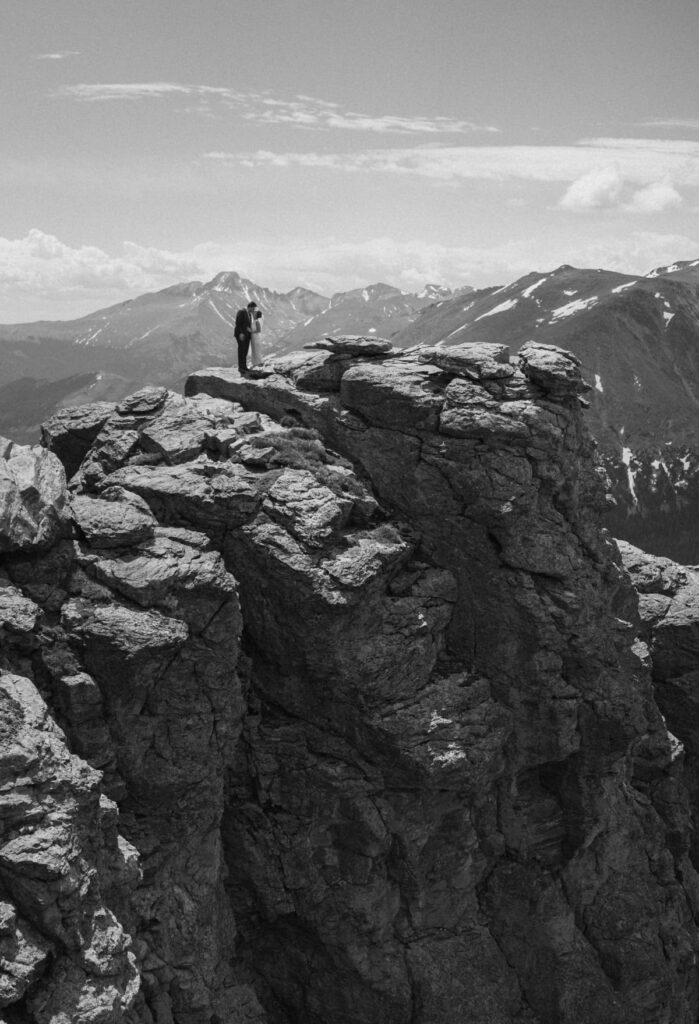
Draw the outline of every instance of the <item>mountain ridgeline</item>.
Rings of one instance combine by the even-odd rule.
[[[403,328],[436,298],[451,296],[452,291],[430,284],[417,296],[383,284],[326,297],[300,287],[282,294],[230,273],[220,273],[207,283],[189,282],[144,295],[74,320],[0,326],[0,432],[20,441],[37,441],[40,424],[58,408],[98,400],[119,400],[147,382],[181,389],[188,374],[206,365],[235,365],[234,327],[236,310],[254,300],[265,313],[261,347],[264,356],[286,352],[333,331],[384,334]]]
[[[699,259],[657,269],[643,277],[563,266],[550,273],[532,273],[503,288],[482,290],[435,305],[391,339],[400,347],[423,344],[447,347],[467,342],[503,342],[515,350],[528,341],[556,345],[573,352],[582,362],[584,376],[590,385],[588,421],[611,481],[616,506],[608,512],[607,523],[614,535],[687,564],[699,561],[699,266]]]
[[[589,423],[611,481],[615,504],[608,514],[608,525],[615,535],[687,564],[699,562],[699,306],[699,259],[659,268],[644,276],[564,266],[549,272],[533,272],[504,287],[452,291],[432,284],[416,295],[383,283],[326,297],[299,287],[283,295],[228,272],[207,283],[191,282],[140,297],[71,322],[0,326],[0,433],[21,441],[35,441],[40,423],[62,407],[97,401],[117,401],[146,382],[180,389],[187,375],[204,366],[229,366],[235,363],[233,324],[236,309],[254,299],[264,311],[262,354],[269,359],[285,356],[328,335],[355,334],[369,338],[389,338],[396,350],[425,345],[447,348],[467,342],[494,342],[508,346],[513,353],[529,341],[560,346],[579,357],[588,384]]]

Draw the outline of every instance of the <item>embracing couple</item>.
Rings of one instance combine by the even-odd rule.
[[[246,307],[237,311],[235,323],[235,332],[238,354],[238,369],[242,376],[248,373],[248,354],[250,357],[250,365],[254,366],[262,362],[257,342],[257,336],[260,332],[262,313],[258,311],[256,302],[250,301]]]

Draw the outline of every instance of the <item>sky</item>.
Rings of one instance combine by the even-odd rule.
[[[680,259],[699,259],[699,4],[692,0],[295,0],[0,0],[0,323],[73,318],[149,291],[231,270],[277,291],[305,286],[326,295],[382,281],[413,292],[428,282],[483,287],[568,263],[638,274]]]

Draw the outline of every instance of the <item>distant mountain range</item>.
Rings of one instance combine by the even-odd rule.
[[[617,507],[609,515],[608,524],[612,532],[640,546],[685,563],[699,562],[699,259],[659,268],[642,277],[599,270],[580,270],[566,265],[547,273],[531,273],[505,287],[481,290],[437,303],[392,338],[394,344],[403,347],[424,343],[447,347],[470,341],[503,342],[515,350],[530,339],[570,349],[582,360],[585,377],[593,387],[586,397],[590,401],[589,425],[598,442],[607,469],[613,481]]]
[[[236,361],[234,325],[236,311],[253,299],[264,312],[261,346],[263,355],[287,352],[330,332],[389,335],[408,325],[427,305],[454,295],[450,289],[430,284],[419,294],[406,293],[384,283],[327,297],[300,287],[283,294],[255,284],[233,272],[221,273],[207,283],[190,282],[145,295],[96,312],[77,320],[0,326],[0,432],[20,441],[36,440],[40,423],[58,407],[96,400],[117,400],[148,382],[180,389],[189,372],[207,365],[233,365]]]
[[[467,285],[455,292],[442,286],[429,284],[418,294],[406,293],[390,285],[380,283],[364,288],[333,295],[325,309],[297,326],[284,336],[276,350],[277,355],[295,350],[328,334],[361,334],[389,338],[418,321],[420,312],[437,302],[442,302],[455,296],[469,293],[474,290]]]
[[[450,290],[433,284],[412,295],[382,283],[326,297],[300,287],[282,295],[231,273],[219,273],[212,281],[181,284],[105,309],[75,321],[0,326],[0,433],[21,441],[36,441],[39,424],[59,407],[103,399],[116,401],[145,383],[161,383],[179,389],[190,372],[203,366],[236,364],[233,322],[236,310],[253,298],[264,311],[263,354],[283,354],[330,334],[350,333],[390,338],[395,346],[404,348],[419,344],[450,346],[470,341],[507,343],[514,352],[529,339],[561,346],[578,354],[591,387],[589,422],[614,485],[617,506],[609,515],[610,530],[638,545],[685,563],[699,563],[699,259],[661,267],[643,276],[563,266],[548,272],[533,272],[504,287]]]

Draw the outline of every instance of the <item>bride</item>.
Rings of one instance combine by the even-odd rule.
[[[251,336],[248,360],[248,364],[252,367],[261,365],[262,359],[259,337],[261,332],[261,322],[262,314],[260,311],[256,311],[253,318],[251,328]]]

